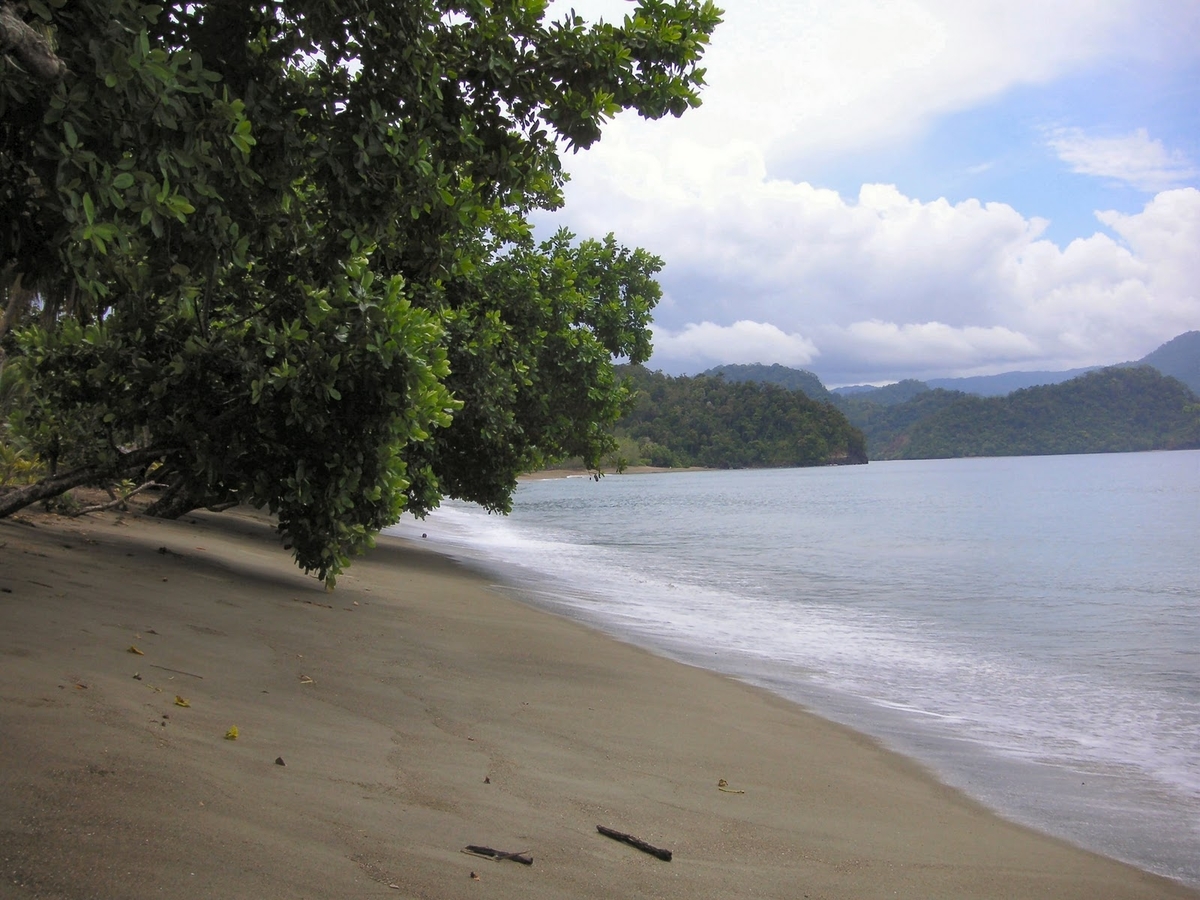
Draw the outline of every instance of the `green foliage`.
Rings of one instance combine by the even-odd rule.
[[[883,458],[922,458],[1119,452],[1200,447],[1200,402],[1181,382],[1164,376],[1149,366],[1133,368],[1109,367],[1060,384],[1024,389],[998,399],[961,395],[941,409],[920,419],[885,449]]]
[[[236,498],[275,511],[301,562],[324,578],[337,572],[352,553],[368,545],[372,533],[396,519],[408,481],[398,448],[427,438],[433,427],[447,424],[453,401],[441,381],[448,374],[440,330],[430,315],[407,302],[398,277],[382,283],[361,260],[326,290],[309,290],[292,305],[271,307],[271,313],[197,333],[186,315],[152,316],[139,323],[135,307],[120,307],[102,321],[84,326],[70,319],[52,331],[32,328],[24,337],[25,354],[9,364],[23,368],[32,399],[23,424],[40,454],[55,463],[64,458],[75,464],[118,459],[118,448],[134,444],[159,448],[166,463],[157,476],[213,503]]]
[[[626,370],[638,393],[633,410],[621,422],[617,432],[638,442],[640,458],[632,461],[653,465],[698,466],[717,468],[784,467],[866,462],[864,438],[833,406],[809,399],[804,393],[752,382],[729,383],[722,378],[703,376],[674,378],[636,366]]]
[[[3,351],[0,347],[0,489],[26,484],[42,476],[46,469],[31,448],[14,432],[12,420],[27,398],[27,387],[16,366],[5,365]]]
[[[527,0],[289,1],[217,0],[148,6],[129,0],[47,0],[30,6],[67,68],[65,77],[45,83],[0,57],[0,289],[22,285],[37,295],[8,358],[30,385],[26,407],[11,418],[54,472],[65,466],[124,478],[153,451],[171,488],[160,513],[238,499],[274,509],[302,567],[329,579],[406,505],[421,513],[449,493],[505,510],[518,470],[544,460],[580,453],[591,466],[613,445],[606,430],[624,408],[628,395],[612,371],[612,354],[645,359],[658,260],[612,241],[573,244],[567,234],[534,246],[527,215],[561,202],[560,145],[587,148],[614,113],[631,108],[648,117],[678,114],[698,103],[701,55],[720,13],[708,0],[645,0],[618,24],[543,21],[545,4]]]
[[[41,476],[44,472],[44,467],[35,456],[8,442],[4,437],[0,436],[0,489],[25,484]]]
[[[594,471],[617,446],[610,428],[629,407],[630,393],[609,363],[615,355],[640,363],[650,355],[648,323],[661,291],[653,278],[663,263],[644,251],[621,248],[612,238],[572,245],[570,233],[561,232],[538,247],[520,247],[451,286],[454,311],[445,318],[451,350],[449,387],[465,405],[448,427],[437,431],[430,440],[411,445],[405,456],[413,471],[435,471],[444,490],[494,511],[508,511],[518,475],[575,456]],[[428,507],[428,500],[410,491],[409,508],[420,512]]]

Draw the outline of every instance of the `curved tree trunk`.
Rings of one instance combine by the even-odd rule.
[[[51,476],[31,485],[0,494],[0,518],[4,518],[39,501],[54,498],[74,488],[118,477],[130,471],[147,465],[170,451],[161,449],[147,448],[124,453],[114,464],[85,466],[60,475]]]
[[[204,504],[195,499],[192,493],[187,487],[185,479],[181,477],[172,482],[166,492],[145,509],[145,514],[152,517],[171,520],[176,519]]]

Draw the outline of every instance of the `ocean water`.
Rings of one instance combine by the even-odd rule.
[[[1200,451],[1164,453],[883,462],[842,468],[679,473],[542,480],[520,484],[510,517],[491,516],[467,504],[448,504],[423,522],[407,520],[393,529],[485,571],[525,600],[581,620],[665,655],[745,679],[879,738],[1009,818],[1200,887]]]

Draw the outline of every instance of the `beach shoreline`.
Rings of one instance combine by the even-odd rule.
[[[450,560],[390,536],[340,578],[334,593],[300,572],[263,519],[235,512],[163,522],[113,513],[77,519],[37,516],[0,522],[0,822],[0,896],[27,897],[477,897],[695,897],[1198,898],[1186,887],[1007,822],[874,741],[758,688],[651,654],[511,598]],[[597,834],[599,824],[674,851],[669,863]],[[532,867],[463,854],[467,844],[532,854]]]

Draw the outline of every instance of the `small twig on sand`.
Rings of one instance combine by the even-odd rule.
[[[672,851],[656,847],[636,837],[598,824],[597,829],[600,833],[613,839],[630,845],[662,860],[667,861],[672,861]]]
[[[170,672],[189,676],[198,679],[203,680],[203,676],[181,670],[171,668],[155,664],[148,664],[153,667]]]
[[[475,845],[467,845],[461,852],[497,861],[510,860],[531,866],[533,861],[530,851],[510,852],[500,851],[487,847]]]

